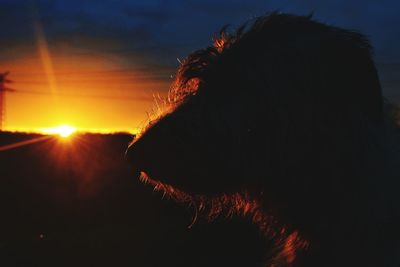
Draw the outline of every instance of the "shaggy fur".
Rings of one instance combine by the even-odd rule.
[[[399,266],[399,214],[397,204],[399,149],[390,112],[385,109],[378,76],[371,55],[371,47],[366,37],[359,33],[316,22],[309,17],[273,13],[253,20],[232,33],[223,30],[212,46],[192,53],[182,62],[170,92],[166,111],[149,124],[129,148],[127,154],[137,173],[142,172],[142,180],[149,183],[177,201],[194,204],[198,217],[213,219],[221,214],[250,217],[270,243],[264,266]]]

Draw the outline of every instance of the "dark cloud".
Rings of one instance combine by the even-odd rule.
[[[379,53],[393,55],[400,58],[397,47],[400,43],[400,36],[397,25],[400,25],[400,2],[394,0],[374,1],[370,0],[360,1],[347,1],[343,0],[329,1],[304,0],[300,1],[260,1],[229,0],[213,1],[209,0],[197,1],[192,0],[146,1],[87,1],[75,0],[63,1],[59,0],[23,1],[1,0],[0,19],[3,28],[0,40],[19,40],[25,38],[32,38],[32,18],[40,19],[50,40],[73,38],[77,40],[76,36],[87,36],[86,40],[91,38],[115,40],[115,42],[136,48],[146,46],[173,46],[177,44],[185,44],[190,47],[201,46],[209,42],[213,33],[226,24],[236,25],[254,16],[260,15],[267,11],[278,10],[300,14],[307,14],[314,12],[316,18],[331,24],[360,30],[370,36]]]

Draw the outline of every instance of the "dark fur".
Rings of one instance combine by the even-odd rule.
[[[252,217],[268,239],[273,240],[275,248],[269,251],[266,266],[398,266],[399,241],[397,196],[399,152],[391,119],[384,107],[378,75],[371,57],[371,47],[366,37],[359,33],[316,22],[309,17],[273,13],[253,20],[231,35],[223,30],[213,46],[190,54],[180,67],[170,93],[167,111],[158,119],[150,123],[128,150],[128,154],[137,172],[143,171],[148,175],[144,179],[179,201],[194,203],[209,218],[221,212],[240,214]]]

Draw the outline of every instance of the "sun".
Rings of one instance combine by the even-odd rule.
[[[43,129],[43,132],[49,134],[54,134],[58,135],[63,138],[67,138],[71,136],[76,130],[76,128],[68,125],[61,125],[56,127]]]
[[[66,137],[64,138],[68,137],[76,131],[76,128],[72,127],[73,126],[64,125],[62,126],[60,126],[56,128],[57,134],[61,136],[62,137]]]

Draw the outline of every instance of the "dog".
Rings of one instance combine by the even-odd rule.
[[[382,96],[378,74],[372,58],[372,48],[366,37],[360,33],[317,22],[310,16],[302,16],[273,12],[252,20],[232,32],[224,28],[211,46],[194,52],[183,61],[178,69],[162,112],[154,117],[129,146],[127,156],[133,167],[135,175],[177,202],[186,203],[196,207],[196,218],[210,221],[221,216],[240,216],[251,219],[270,245],[265,254],[264,266],[400,266],[399,217],[397,190],[399,175],[399,147],[391,109]]]

